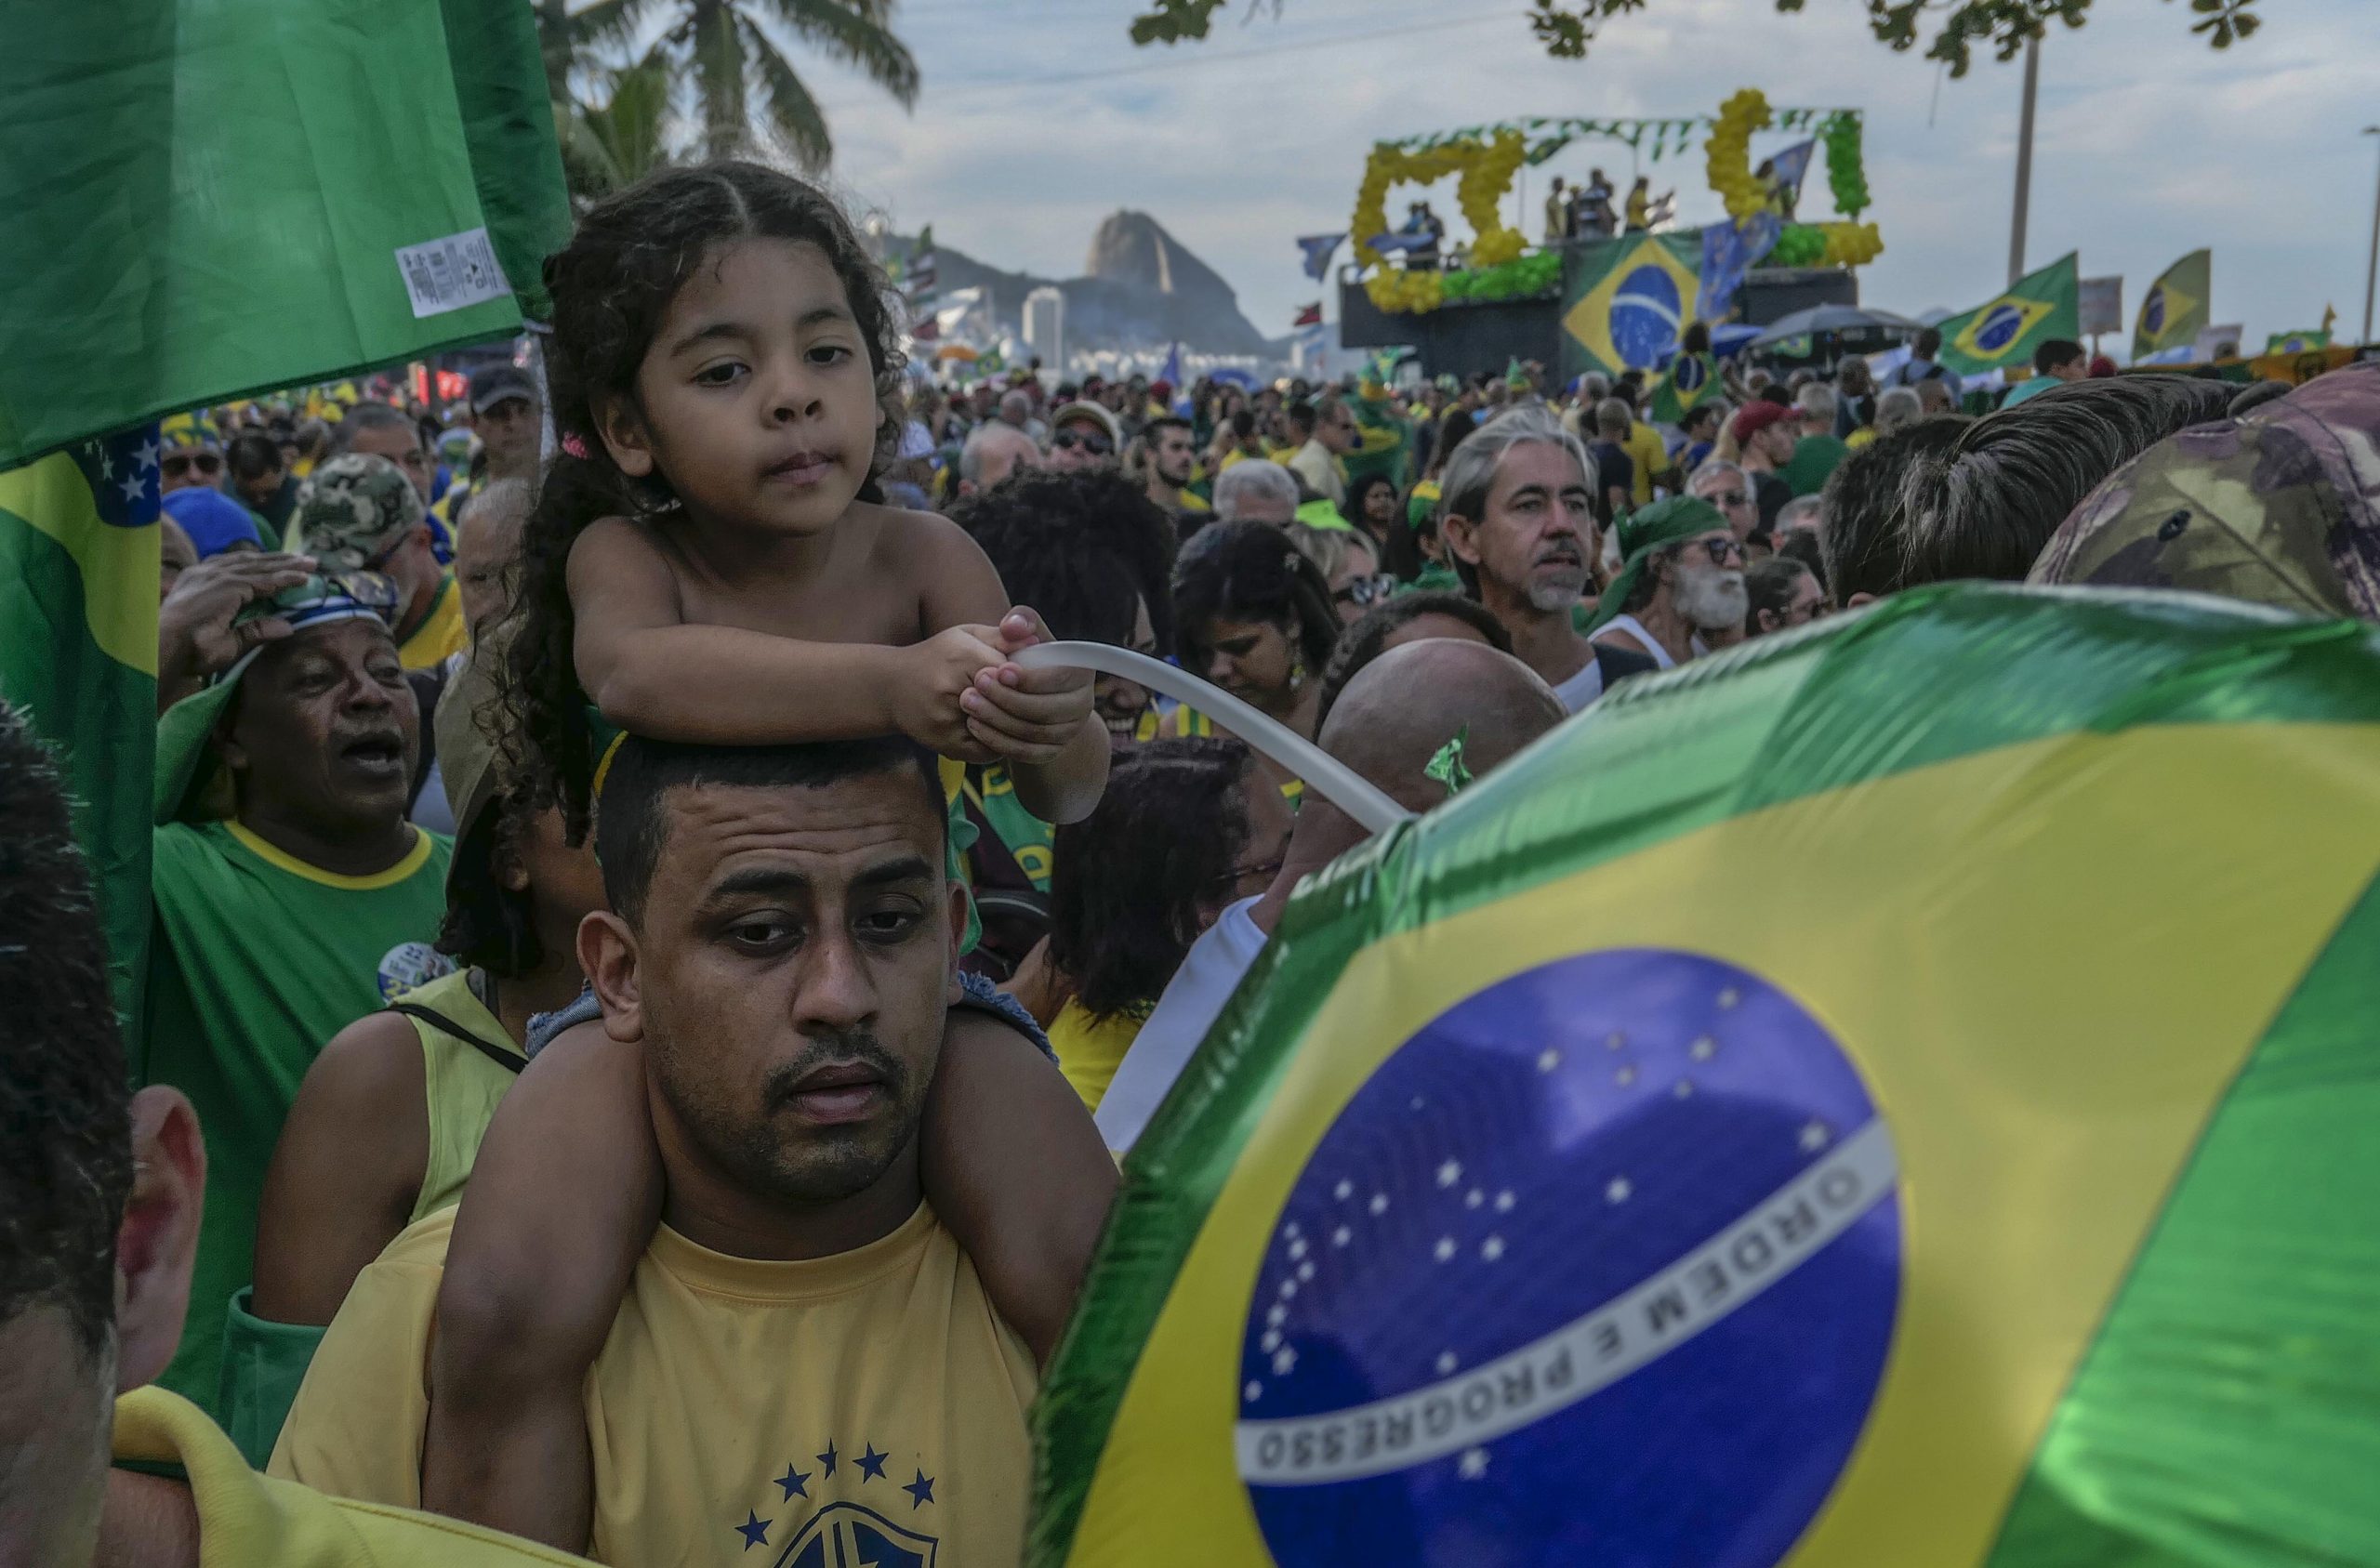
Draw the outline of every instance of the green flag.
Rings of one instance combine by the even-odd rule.
[[[1700,244],[1699,237],[1646,233],[1567,249],[1564,257],[1562,375],[1565,380],[1589,371],[1615,376],[1631,368],[1651,373],[1674,352],[1685,323],[1695,318],[1699,288]]]
[[[532,8],[517,0],[83,0],[8,6],[0,25],[0,261],[10,300],[0,315],[0,465],[197,403],[312,381],[517,331],[524,314],[542,314],[541,257],[567,237],[569,216]]]
[[[75,446],[0,473],[0,697],[27,717],[33,731],[52,748],[75,806],[77,837],[92,866],[110,943],[117,1007],[128,1028],[136,1027],[150,918],[149,882],[152,777],[155,737],[160,475],[154,422],[131,431]]]
[[[2030,376],[2031,355],[2038,345],[2050,338],[2076,339],[2081,336],[2077,255],[2071,252],[2048,267],[2022,278],[2001,296],[1982,306],[1937,323],[1942,341],[1939,363],[1964,376],[2003,368],[2016,376]]]
[[[2135,361],[2172,349],[2191,348],[2210,322],[2211,275],[2211,251],[2201,249],[2188,254],[2168,268],[2144,296],[2137,319],[2133,354]]]
[[[1721,381],[1713,354],[1679,355],[1652,388],[1647,405],[1648,417],[1655,423],[1677,424],[1698,404],[1721,395]]]
[[[2269,334],[2265,350],[2266,354],[2300,354],[2328,348],[2331,343],[2331,332],[2326,329],[2305,329],[2294,332]]]
[[[1037,1405],[1032,1568],[1303,1568],[1353,1563],[1956,1564],[1965,1568],[2281,1568],[2380,1561],[2380,1385],[2372,1377],[2380,1095],[2380,631],[2192,597],[1953,583],[1630,682],[1460,793],[1307,878],[1123,1164],[1122,1188]]]

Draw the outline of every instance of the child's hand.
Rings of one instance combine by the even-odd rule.
[[[1048,763],[1056,758],[1091,714],[1094,675],[1091,670],[1064,667],[1026,670],[1012,663],[1001,662],[974,675],[972,686],[960,699],[970,733],[978,744],[1007,761],[1032,764]],[[1005,652],[1012,654],[1038,642],[1053,640],[1037,612],[1019,606],[1010,612],[997,630]]]
[[[998,755],[975,738],[961,703],[979,675],[1000,667],[1004,659],[1000,628],[980,625],[954,626],[898,652],[900,677],[892,694],[892,707],[901,732],[941,754],[965,762],[993,761]]]

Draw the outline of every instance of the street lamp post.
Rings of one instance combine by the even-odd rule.
[[[2367,268],[2367,290],[2361,342],[2369,344],[2373,339],[2373,329],[2375,283],[2380,283],[2380,189],[2376,189],[2370,259]],[[2364,127],[2364,135],[2380,137],[2380,125]]]
[[[2011,287],[2024,275],[2036,99],[2039,72],[2040,34],[2036,33],[2026,44],[2008,276]]]

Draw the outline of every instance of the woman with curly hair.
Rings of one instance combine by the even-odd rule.
[[[1227,905],[1263,890],[1277,872],[1292,822],[1286,801],[1264,784],[1248,748],[1236,740],[1213,737],[1157,740],[1117,760],[1101,805],[1087,820],[1058,829],[1051,930],[1044,952],[1042,1002],[1056,1013],[1049,1032],[1062,1072],[1094,1112],[1124,1053],[1191,946]]]

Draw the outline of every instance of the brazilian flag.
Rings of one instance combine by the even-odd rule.
[[[2180,257],[2157,278],[2144,296],[2136,322],[2134,349],[2135,360],[2192,347],[2211,321],[2211,251],[2200,248]]]
[[[1690,355],[1681,354],[1674,358],[1666,373],[1652,386],[1647,405],[1648,417],[1654,422],[1676,425],[1698,404],[1722,395],[1722,385],[1715,357],[1708,352]]]
[[[1699,292],[1700,244],[1697,234],[1637,234],[1597,244],[1567,247],[1564,254],[1562,375],[1565,380],[1591,371],[1615,376],[1632,368],[1649,373],[1674,354],[1686,324],[1695,319]]]
[[[116,1004],[127,1025],[136,1024],[150,921],[149,873],[155,725],[159,556],[160,449],[153,423],[0,472],[0,694],[52,749],[74,803],[77,837],[91,863],[110,941]]]
[[[1123,1190],[1037,1409],[1036,1567],[1587,1563],[2032,1568],[2379,1561],[2380,1245],[2380,633],[2197,599],[1955,584],[1631,683],[1426,817],[1382,836],[1307,884],[1125,1166]]]
[[[1968,312],[1941,321],[1937,326],[1942,340],[1939,362],[1963,376],[2002,369],[2016,379],[2030,376],[2034,349],[2051,338],[2080,339],[2078,255],[2069,253],[2056,262],[2019,280],[2000,296]]]
[[[0,464],[9,464],[163,414],[258,390],[312,382],[519,331],[524,312],[542,316],[541,257],[568,236],[570,217],[532,7],[511,0],[75,0],[0,7],[0,268],[9,304],[0,314]]]

